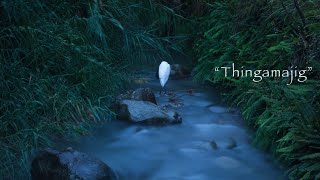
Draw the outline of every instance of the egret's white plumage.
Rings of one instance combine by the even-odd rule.
[[[168,80],[169,79],[170,71],[171,71],[170,64],[169,65],[166,61],[162,61],[160,65],[159,64],[159,69],[158,73],[161,86],[164,87],[164,86]]]

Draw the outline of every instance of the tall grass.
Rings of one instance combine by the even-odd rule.
[[[175,16],[173,12],[168,12],[158,3],[150,1],[103,0],[79,1],[72,0],[68,1],[44,1],[2,0],[0,6],[0,122],[0,179],[25,179],[29,171],[30,159],[30,151],[50,144],[52,137],[70,137],[85,134],[92,125],[113,118],[113,113],[108,109],[110,98],[126,86],[128,67],[133,64],[140,64],[158,61],[159,58],[170,57],[168,50],[173,47],[165,45],[171,42],[168,38],[159,36],[155,31],[159,32],[164,31],[156,29],[165,21],[164,13],[167,17]]]
[[[274,1],[239,1],[235,0],[229,1],[219,0],[210,4],[210,15],[203,20],[202,27],[204,31],[199,33],[199,38],[195,45],[195,51],[197,55],[196,79],[200,81],[208,81],[228,88],[232,91],[225,94],[231,103],[240,107],[247,124],[256,130],[254,143],[258,146],[273,153],[277,159],[284,163],[288,168],[288,174],[291,179],[320,179],[320,173],[320,123],[319,119],[320,115],[319,70],[320,49],[319,1],[302,1],[296,0]],[[225,78],[224,71],[214,72],[215,67],[231,66],[233,62],[239,69],[243,66],[247,69],[277,69],[282,70],[292,66],[302,70],[309,66],[313,67],[313,71],[307,74],[308,80],[304,83],[295,82],[288,86],[288,78],[265,78],[261,83],[254,83],[251,78],[235,78],[229,77]]]

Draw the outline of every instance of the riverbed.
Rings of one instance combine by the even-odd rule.
[[[271,156],[257,149],[251,144],[252,140],[252,133],[245,126],[239,110],[235,108],[229,108],[226,104],[222,102],[218,91],[214,90],[214,88],[201,85],[195,83],[189,78],[181,80],[169,80],[167,86],[167,95],[159,94],[160,85],[153,72],[137,78],[144,78],[144,83],[138,83],[134,87],[149,87],[155,92],[158,105],[168,109],[177,111],[181,116],[183,120],[182,124],[163,126],[151,126],[135,125],[119,120],[115,120],[104,125],[96,129],[90,136],[82,137],[73,145],[75,149],[89,154],[100,159],[109,165],[118,175],[119,179],[128,180],[235,180],[239,179],[250,180],[262,180],[285,179],[284,172],[273,160]]]

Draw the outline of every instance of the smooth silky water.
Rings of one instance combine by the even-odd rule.
[[[116,120],[105,124],[104,126],[98,128],[89,136],[83,137],[72,144],[74,149],[85,152],[102,160],[115,170],[121,180],[221,180],[236,180],[240,179],[251,180],[266,180],[287,179],[283,176],[284,170],[279,169],[278,165],[273,162],[272,157],[253,147],[251,143],[251,133],[244,127],[242,117],[237,109],[227,107],[220,100],[219,93],[211,88],[203,86],[193,83],[191,79],[179,80],[169,80],[166,87],[169,92],[173,92],[178,99],[173,104],[169,105],[169,96],[159,95],[159,91],[161,87],[158,81],[153,74],[145,74],[141,77],[147,78],[149,82],[145,84],[137,85],[134,87],[150,87],[155,92],[158,105],[176,110],[183,117],[183,123],[178,125],[158,126],[150,126],[134,125],[121,121]],[[227,148],[232,141],[237,143],[235,148]],[[216,142],[217,148],[212,147],[211,142]]]

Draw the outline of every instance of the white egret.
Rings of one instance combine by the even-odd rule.
[[[163,89],[165,85],[169,78],[170,72],[171,71],[170,64],[169,65],[166,61],[162,61],[160,65],[159,64],[158,76],[162,87]],[[160,93],[161,95],[161,90]]]

